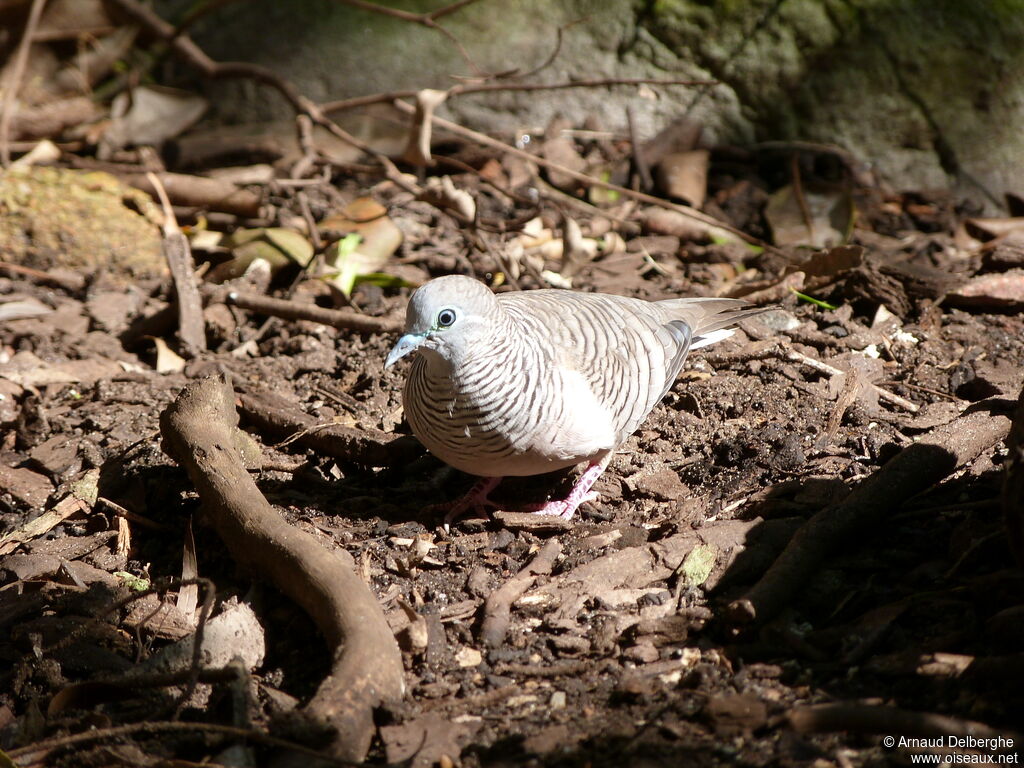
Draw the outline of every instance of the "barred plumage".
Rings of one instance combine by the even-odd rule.
[[[414,433],[432,453],[459,470],[486,477],[539,474],[588,461],[590,468],[568,499],[547,504],[540,511],[571,516],[615,450],[637,428],[674,383],[689,350],[725,338],[738,318],[758,311],[735,299],[680,299],[652,302],[609,295],[550,290],[494,294],[482,284],[467,277],[453,276],[432,280],[414,293],[407,314],[406,333],[389,355],[387,366],[412,351],[418,351],[403,393],[406,414]],[[455,512],[486,503],[486,493],[457,503]]]

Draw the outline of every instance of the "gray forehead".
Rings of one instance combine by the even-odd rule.
[[[420,288],[413,294],[410,305],[411,310],[419,315],[432,314],[445,307],[453,307],[467,309],[477,308],[493,300],[493,294],[482,284],[469,278],[440,278],[427,283]]]

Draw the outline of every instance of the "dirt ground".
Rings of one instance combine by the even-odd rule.
[[[616,456],[596,487],[601,495],[569,524],[510,516],[443,525],[436,506],[459,496],[473,481],[409,446],[376,462],[283,440],[240,400],[243,427],[253,439],[252,478],[289,524],[350,557],[378,600],[402,649],[406,695],[378,711],[369,762],[420,765],[904,765],[930,747],[888,748],[882,738],[1001,734],[1014,739],[1023,709],[1024,576],[1013,559],[1000,509],[1006,447],[995,439],[930,480],[908,472],[889,480],[880,470],[920,440],[959,427],[965,411],[1009,413],[1022,388],[1024,320],[1017,305],[958,288],[986,275],[1013,275],[1021,250],[958,241],[967,214],[940,195],[874,193],[860,204],[852,252],[821,251],[844,266],[811,265],[801,253],[695,241],[635,225],[641,213],[628,211],[619,250],[581,265],[572,287],[652,298],[737,292],[778,311],[746,321],[736,337],[694,354],[676,385]],[[107,765],[268,764],[284,746],[199,727],[214,723],[316,745],[293,718],[331,668],[330,654],[313,621],[290,600],[238,567],[210,525],[189,476],[161,448],[160,415],[190,380],[226,375],[239,397],[272,394],[283,407],[383,444],[409,429],[400,416],[405,364],[382,369],[396,334],[352,332],[304,320],[285,320],[211,300],[204,311],[208,350],[175,364],[158,355],[153,336],[182,351],[172,328],[146,323],[168,307],[171,285],[165,274],[128,277],[111,268],[61,271],[45,264],[43,272],[0,275],[0,309],[20,303],[21,314],[0,324],[0,573],[0,745],[20,765]],[[389,265],[409,283],[459,271],[493,282],[503,267],[494,250],[477,248],[453,219],[391,184],[366,178],[339,182],[341,191],[311,200],[317,217],[370,188],[406,237]],[[814,566],[769,614],[744,624],[733,611],[804,523],[823,510],[836,510],[875,475],[892,484],[866,518],[844,530],[839,547],[811,540]],[[167,578],[209,578],[215,591],[214,617],[246,613],[204,661],[219,669],[240,656],[240,675],[202,678],[193,690],[166,654],[193,631],[197,597]],[[711,179],[719,214],[755,235],[766,231],[758,204],[732,176]],[[498,644],[483,642],[488,597],[543,555],[550,567],[523,583]],[[352,296],[361,313],[400,323],[411,288],[362,283]],[[497,497],[511,510],[564,489],[567,476],[506,481]],[[519,220],[526,211],[467,174],[454,177],[490,219]],[[802,301],[782,283],[795,264],[829,308]],[[330,304],[322,281],[306,280],[292,298]],[[586,236],[607,230],[608,220],[577,214]],[[116,684],[132,670],[149,672],[148,684]],[[557,208],[535,210],[553,230],[561,226]],[[134,724],[175,720],[191,728],[131,728]],[[538,271],[524,268],[520,288],[538,287]]]
[[[1014,563],[998,507],[1005,447],[997,441],[934,486],[896,500],[821,561],[772,620],[746,630],[727,621],[726,605],[747,592],[807,518],[841,501],[908,445],[955,419],[972,401],[1015,400],[1024,366],[1024,320],[1019,312],[968,311],[906,289],[904,313],[877,323],[878,297],[849,275],[824,292],[832,310],[779,294],[780,311],[746,322],[735,338],[694,354],[677,385],[617,455],[597,486],[601,496],[568,525],[467,519],[445,530],[433,505],[452,500],[473,481],[426,456],[375,468],[325,455],[250,428],[261,453],[252,477],[289,523],[352,556],[401,641],[407,697],[379,713],[370,761],[452,765],[898,765],[927,750],[886,749],[880,727],[861,722],[869,708],[890,712],[893,736],[922,736],[920,722],[900,721],[907,711],[987,724],[1001,733],[1019,727],[1024,576]],[[3,301],[37,301],[42,311],[0,325],[1,527],[7,535],[92,483],[95,497],[5,552],[0,600],[0,736],[7,751],[52,738],[171,716],[181,688],[103,686],[138,665],[145,666],[186,634],[154,595],[126,603],[132,586],[195,573],[215,584],[215,614],[249,604],[264,644],[241,695],[235,683],[205,680],[181,705],[184,723],[221,723],[296,736],[283,725],[331,667],[324,640],[293,602],[239,572],[208,525],[189,477],[161,450],[159,415],[189,380],[220,372],[241,392],[271,392],[319,423],[401,434],[400,393],[405,364],[385,373],[381,364],[396,336],[347,332],[305,321],[285,321],[221,304],[206,309],[210,350],[187,361],[182,370],[159,374],[153,343],[131,333],[132,323],[165,307],[170,285],[164,277],[126,281],[110,271],[83,271],[86,280],[74,291],[13,273],[0,280]],[[678,238],[632,233],[621,256],[586,264],[573,286],[652,298],[715,293],[724,267],[736,264],[735,246],[680,245]],[[58,765],[231,764],[232,738],[209,731],[137,732],[54,747],[37,761]],[[408,235],[398,255],[406,274],[423,279],[459,268],[492,280],[498,269],[489,256],[463,246],[453,222],[386,183],[374,191]],[[900,242],[901,259],[966,279],[978,266],[952,246],[954,218],[940,231],[923,231],[896,198],[895,230],[857,229],[853,243]],[[488,649],[479,635],[485,600],[555,540],[560,554],[514,603],[503,642]],[[400,319],[411,290],[363,286],[353,298],[371,316]],[[511,509],[553,493],[566,479],[548,476],[503,484],[500,498]],[[820,724],[804,707],[837,704],[840,724]],[[743,258],[767,275],[783,273],[768,253]],[[277,748],[250,740],[248,759],[262,765]],[[801,359],[824,360],[850,374],[828,375]],[[913,411],[878,395],[880,387],[913,404]],[[914,210],[941,213],[943,202],[917,201]],[[179,609],[181,589],[160,593]]]

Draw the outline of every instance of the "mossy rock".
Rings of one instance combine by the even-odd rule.
[[[579,0],[472,3],[439,20],[461,41],[475,64],[486,72],[528,71],[549,59],[558,27],[564,29],[557,57],[532,79],[556,82],[579,78],[665,77],[718,81],[714,86],[580,88],[545,92],[497,92],[452,98],[438,110],[442,116],[507,137],[517,131],[536,134],[557,113],[580,125],[592,115],[610,130],[624,130],[626,108],[633,110],[640,136],[650,136],[680,114],[703,123],[706,143],[752,144],[767,141],[829,143],[848,149],[897,189],[946,188],[995,212],[1006,192],[1021,194],[1024,158],[1024,0]],[[258,62],[286,76],[306,95],[320,101],[408,88],[447,88],[472,69],[449,39],[424,26],[326,0],[255,0],[223,6],[189,30],[208,53],[218,60]],[[205,78],[202,84],[212,104],[211,119],[227,123],[292,115],[292,109],[270,89]],[[158,5],[174,22],[188,17],[190,0],[159,0]],[[385,5],[420,12],[442,7],[440,0],[386,0]]]
[[[0,251],[8,261],[35,269],[72,268],[108,271],[112,276],[137,277],[158,274],[164,270],[158,212],[148,195],[126,185],[110,174],[44,167],[8,171],[0,177]]]

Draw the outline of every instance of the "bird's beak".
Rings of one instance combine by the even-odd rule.
[[[426,338],[425,334],[410,333],[401,337],[389,354],[385,362],[385,368],[389,367],[402,358],[419,348]]]

